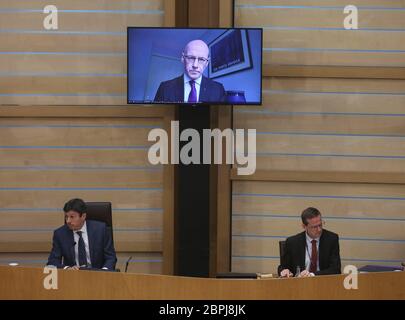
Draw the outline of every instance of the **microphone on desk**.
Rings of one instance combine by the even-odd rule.
[[[126,263],[125,270],[125,274],[127,271],[129,263],[132,258],[132,256],[130,256]]]

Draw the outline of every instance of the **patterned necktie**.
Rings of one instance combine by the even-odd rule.
[[[313,240],[311,241],[312,245],[312,251],[310,259],[310,267],[309,271],[313,273],[317,271],[317,241],[315,240]]]
[[[78,250],[78,254],[79,266],[87,266],[87,260],[86,255],[85,244],[82,235],[82,231],[77,231],[78,236],[79,234]]]
[[[189,81],[191,88],[191,89],[188,99],[188,103],[196,103],[197,101],[197,94],[195,86],[195,82],[196,81],[193,80]]]

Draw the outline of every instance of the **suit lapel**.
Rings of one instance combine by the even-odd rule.
[[[66,224],[65,226],[66,234],[66,239],[68,239],[67,243],[68,247],[67,255],[65,260],[69,260],[62,262],[66,265],[70,265],[69,261],[72,264],[76,264],[75,259],[75,244],[74,235],[73,231],[68,228]]]
[[[319,268],[320,270],[323,269],[323,263],[322,259],[324,255],[324,251],[323,253],[325,247],[324,244],[325,240],[324,235],[325,234],[323,231],[319,240],[319,250],[318,254]]]
[[[175,95],[175,101],[181,102],[179,101],[184,101],[184,76],[179,76],[181,77],[177,78],[177,83],[175,87],[176,88]]]
[[[202,78],[200,87],[199,98],[199,102],[204,102],[208,99],[206,97],[207,95],[207,80],[203,75]]]
[[[94,264],[94,246],[93,244],[95,243],[94,238],[93,226],[91,222],[87,220],[86,223],[87,233],[89,245],[90,260],[92,265]]]
[[[305,267],[305,263],[306,247],[306,240],[305,231],[301,233],[301,238],[299,242],[299,247],[300,245],[299,252],[299,264],[300,268],[301,268]]]

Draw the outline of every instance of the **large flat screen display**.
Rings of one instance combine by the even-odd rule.
[[[128,83],[127,100],[129,104],[180,104],[195,105],[200,104],[241,105],[260,105],[262,101],[262,29],[257,28],[207,29],[197,29],[128,27],[128,39],[127,54],[128,60],[127,69]]]

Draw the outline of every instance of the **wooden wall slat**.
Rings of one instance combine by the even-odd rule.
[[[108,95],[102,94],[88,95],[90,94],[78,95],[68,95],[61,93],[61,94],[52,96],[45,93],[37,94],[16,95],[11,93],[4,95],[0,94],[0,106],[42,106],[46,105],[61,106],[71,105],[96,106],[122,106],[126,104],[127,100],[126,94],[114,94]],[[55,113],[64,110],[60,108],[61,110],[55,110]],[[14,110],[10,113],[12,114],[19,110]]]
[[[127,26],[148,26],[152,27],[158,25],[163,25],[164,16],[163,12],[152,12],[149,14],[145,12],[133,13],[130,14],[124,11],[118,12],[66,12],[58,12],[58,30],[65,32],[69,31],[80,32],[107,32],[105,33],[117,32],[126,33]],[[48,15],[41,12],[17,12],[10,15],[2,15],[0,22],[0,28],[8,30],[12,29],[17,34],[21,29],[21,32],[28,31],[46,31],[43,26],[44,18]],[[47,32],[53,32],[53,29]],[[59,10],[63,10],[60,6]]]
[[[69,0],[68,2],[64,0],[53,0],[51,3],[61,10],[98,10],[102,9],[107,10],[163,10],[163,1],[159,0],[138,1],[128,0],[117,1],[103,0],[94,0],[90,1],[76,0]],[[49,5],[49,1],[45,0],[27,0],[23,1],[3,0],[0,4],[0,9],[8,9],[12,8],[27,9],[36,9],[40,10]]]
[[[4,119],[10,119],[17,118],[21,119],[30,117],[36,119],[39,117],[46,118],[70,118],[77,119],[82,118],[87,121],[90,118],[98,119],[103,118],[108,118],[116,120],[127,119],[162,118],[168,116],[172,113],[171,106],[139,105],[135,106],[125,105],[109,105],[105,102],[98,105],[80,105],[64,104],[63,107],[56,107],[53,105],[28,105],[15,107],[15,105],[2,105],[0,109],[0,116]]]
[[[0,36],[0,51],[9,52],[80,52],[103,53],[118,53],[122,54],[126,53],[126,46],[127,42],[126,38],[126,34],[120,35],[100,35],[70,34],[17,34],[1,33]],[[73,42],[75,46],[71,46]]]
[[[325,222],[325,228],[331,230],[340,230],[339,236],[343,238],[361,238],[387,240],[403,240],[405,243],[405,219],[401,220],[380,220],[354,219],[330,218],[326,215],[322,218]],[[286,216],[286,218],[279,217],[253,216],[246,215],[244,216],[234,216],[232,223],[233,234],[238,235],[279,236],[289,236],[303,231],[299,214],[295,217]],[[390,230],[389,235],[385,230]]]
[[[6,74],[10,73],[26,74],[35,73],[39,74],[44,73],[53,74],[57,73],[74,74],[86,74],[90,73],[99,74],[126,74],[127,70],[126,63],[120,55],[113,56],[81,55],[46,55],[45,57],[41,55],[19,54],[0,55],[0,60],[1,72]]]
[[[60,207],[68,200],[80,196],[86,201],[111,201],[118,208],[162,208],[161,196],[162,190],[133,190],[129,191],[125,190],[98,190],[95,188],[92,190],[80,189],[80,187],[75,190],[56,190],[52,192],[48,190],[0,190],[0,196],[3,208],[31,208],[33,203],[40,207],[49,207],[53,208]]]
[[[100,77],[96,79],[93,77],[70,77],[71,81],[67,81],[68,77],[15,77],[11,76],[9,77],[0,77],[0,93],[25,94],[29,93],[50,94],[71,94],[75,95],[80,94],[126,94],[126,77]]]
[[[239,117],[239,112],[244,112],[243,117],[249,116],[249,113],[272,112],[299,112],[328,113],[353,114],[360,113],[373,115],[396,114],[400,114],[404,112],[403,107],[405,103],[405,95],[363,94],[350,93],[346,94],[318,91],[320,93],[315,93],[294,91],[282,93],[268,89],[263,94],[263,106],[258,107],[254,106],[245,107],[239,106],[234,108],[236,117]],[[384,104],[384,108],[380,107]]]
[[[264,48],[298,48],[337,49],[360,50],[367,48],[370,50],[405,50],[405,33],[401,32],[391,32],[388,38],[387,32],[362,32],[358,31],[352,32],[348,31],[318,30],[311,32],[307,30],[266,30],[263,35],[263,44]]]
[[[3,211],[1,214],[0,229],[23,229],[28,226],[33,229],[39,229],[43,228],[50,229],[55,229],[62,225],[64,221],[64,217],[62,209],[56,210],[57,209],[51,211],[50,209],[42,211],[40,209],[32,208],[33,210],[29,212],[21,210]],[[162,229],[162,219],[163,209],[158,210],[146,209],[141,211],[131,210],[121,211],[113,209],[112,215],[113,219],[113,229]]]
[[[327,197],[323,198],[312,197],[304,198],[283,197],[277,198],[267,197],[234,197],[233,202],[233,213],[242,213],[247,212],[253,214],[290,214],[296,216],[300,214],[303,209],[312,206],[316,206],[323,212],[325,216],[351,217],[366,218],[400,219],[404,218],[405,204],[400,200],[392,200],[388,202],[384,200],[350,199],[332,199]]]
[[[63,141],[63,146],[89,146],[90,150],[94,146],[99,146],[146,147],[154,143],[147,140],[149,132],[154,128],[112,128],[107,126],[103,128],[93,128],[89,127],[85,128],[76,127],[68,128],[24,128],[23,130],[18,128],[0,128],[0,145],[3,146],[57,146]]]
[[[65,187],[94,187],[103,186],[118,187],[159,188],[163,188],[162,180],[163,174],[162,170],[158,171],[126,170],[94,170],[90,171],[86,170],[48,170],[44,169],[34,170],[30,170],[0,169],[0,188],[6,187],[11,188],[28,186],[35,187],[48,187],[51,180],[55,186],[62,185]],[[74,181],[71,177],[75,177]]]
[[[400,137],[368,136],[338,136],[318,135],[304,134],[275,133],[273,134],[259,134],[257,138],[257,144],[260,148],[261,152],[266,152],[283,153],[287,152],[300,153],[311,153],[347,154],[371,155],[386,156],[405,156],[405,138]]]
[[[342,10],[330,8],[330,9],[324,7],[317,10],[308,10],[293,7],[293,8],[238,8],[235,14],[239,26],[250,26],[254,25],[267,26],[291,27],[300,28],[339,28],[343,29],[343,21],[348,14],[344,14]],[[405,27],[405,12],[400,10],[396,11],[375,10],[371,11],[360,9],[360,18],[359,29],[384,29],[399,29]],[[325,1],[320,5],[325,7]],[[329,1],[326,5],[330,7]]]
[[[70,166],[76,163],[76,159],[80,159],[80,166],[90,166],[97,164],[107,166],[145,166],[150,164],[145,150],[114,150],[113,152],[110,150],[89,149],[85,150],[80,149],[68,152],[65,150],[60,149],[50,150],[38,148],[39,149],[0,149],[0,166],[40,166],[53,164],[55,166]]]
[[[296,156],[292,155],[280,156],[274,155],[276,156],[259,156],[257,159],[257,163],[256,168],[259,170],[283,170],[295,172],[299,170],[306,172],[340,172],[359,172],[359,171],[371,173],[404,173],[404,159],[380,158],[359,158],[347,156],[348,157],[324,156]],[[393,180],[392,183],[399,183]]]
[[[300,78],[265,78],[263,80],[263,89],[265,90],[269,89],[274,90],[296,90],[300,92],[324,92],[359,93],[404,93],[405,84],[405,80],[367,79],[334,79],[312,78],[308,78],[304,79]]]
[[[336,134],[379,135],[387,135],[386,140],[389,141],[390,136],[403,136],[405,131],[405,116],[383,116],[378,118],[377,116],[365,116],[361,117],[356,115],[352,116],[326,115],[324,114],[307,115],[261,114],[259,113],[252,116],[246,114],[239,116],[235,119],[235,127],[240,128],[254,128],[259,132],[289,132],[315,134],[313,133]]]
[[[326,3],[322,0],[305,0],[305,2],[301,0],[256,0],[252,1],[248,0],[236,0],[235,3],[236,6],[245,5],[253,5],[251,4],[260,5],[287,6],[346,6],[347,2],[343,0],[330,0]],[[404,7],[403,0],[351,0],[350,4],[358,6],[368,6],[395,7],[400,8]]]
[[[236,182],[233,189],[234,193],[268,194],[272,193],[283,194],[301,194],[306,195],[317,194],[317,193],[330,196],[361,196],[370,197],[374,196],[398,198],[405,196],[405,191],[402,186],[398,185],[384,184],[380,185],[366,184],[344,184],[322,183],[312,183],[268,182]]]
[[[393,52],[385,53],[377,52],[367,55],[362,52],[324,52],[315,50],[301,51],[263,51],[263,63],[266,65],[297,66],[310,66],[314,67],[321,66],[351,66],[368,67],[372,66],[377,67],[405,67],[405,60],[404,53],[400,52]],[[328,76],[333,77],[333,73]],[[264,72],[267,70],[264,67]]]

